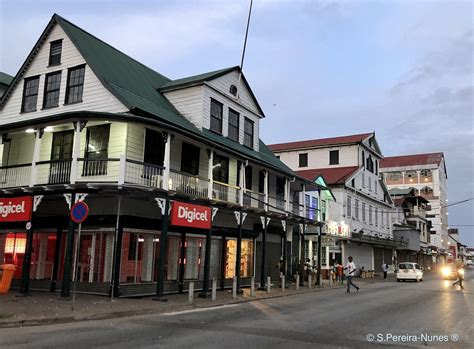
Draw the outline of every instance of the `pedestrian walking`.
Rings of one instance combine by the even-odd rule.
[[[388,266],[386,263],[383,263],[382,266],[382,268],[384,280],[387,280]]]
[[[356,268],[354,261],[353,263],[353,258],[354,257],[350,256],[348,258],[349,261],[344,269],[347,270],[347,289],[346,293],[350,293],[350,288],[351,284],[355,289],[356,287],[356,292],[358,292],[360,288],[352,282],[352,278],[355,274]]]
[[[337,265],[337,279],[342,285],[343,281],[343,269],[344,269],[342,264],[338,262]]]
[[[462,263],[457,263],[456,265],[456,269],[457,281],[453,283],[453,287],[456,287],[454,286],[459,285],[462,291],[464,288],[463,283],[464,275],[464,271]]]

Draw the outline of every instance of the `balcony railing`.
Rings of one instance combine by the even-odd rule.
[[[252,207],[255,208],[264,209],[265,207],[265,195],[264,193],[254,192],[248,189],[244,191],[243,202],[244,206]]]
[[[265,194],[246,190],[241,194],[241,187],[213,180],[212,193],[209,193],[210,185],[209,179],[184,173],[171,169],[167,175],[164,167],[133,160],[126,159],[123,155],[119,158],[112,158],[94,159],[80,158],[75,161],[71,159],[42,161],[31,164],[23,164],[0,167],[0,189],[58,184],[85,183],[116,183],[120,185],[129,184],[149,188],[158,188],[178,192],[192,197],[207,198],[237,204],[239,203],[243,194],[243,206],[262,209],[266,208],[270,211],[284,213],[286,205],[283,195],[268,196],[268,203],[265,203]],[[287,208],[292,213],[302,216],[300,205],[290,202]],[[309,218],[310,213],[306,212],[305,216]]]
[[[189,195],[198,197],[207,198],[208,196],[209,184],[209,180],[201,177],[194,176],[173,170],[170,170],[169,180],[167,185],[167,189],[170,190],[175,191]]]
[[[0,167],[0,188],[6,188],[26,186],[29,185],[31,173],[31,164],[23,164],[21,165],[17,165]]]
[[[55,160],[36,162],[36,179],[34,183],[38,185],[57,184],[65,184],[70,183],[71,173],[71,169],[72,159],[66,159],[62,160]]]
[[[212,195],[213,199],[234,203],[238,203],[239,201],[239,195],[240,187],[231,185],[229,184],[216,181],[214,181],[213,184],[213,191]]]
[[[125,170],[124,182],[141,186],[156,188],[162,188],[162,177],[164,168],[160,166],[141,162],[128,159],[126,159]]]

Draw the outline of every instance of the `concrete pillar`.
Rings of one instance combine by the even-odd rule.
[[[251,291],[250,295],[251,297],[255,297],[256,296],[255,291],[255,278],[254,275],[251,279]]]
[[[237,298],[237,277],[235,276],[233,277],[232,292],[232,298],[235,299]]]
[[[267,278],[267,293],[270,294],[271,292],[271,278],[269,275]]]
[[[296,274],[296,288],[297,292],[299,290],[300,282],[300,275],[298,274]]]
[[[217,279],[214,277],[212,280],[212,292],[211,297],[212,301],[215,301],[216,300],[217,292]]]
[[[93,233],[92,235],[91,248],[90,260],[89,269],[89,278],[88,282],[91,283],[94,281],[95,265],[96,255],[95,257],[96,245],[97,237],[97,233]]]
[[[194,301],[194,282],[190,282],[189,284],[188,297],[188,301],[189,303],[193,303]]]

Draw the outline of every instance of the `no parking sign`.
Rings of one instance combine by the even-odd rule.
[[[89,208],[87,204],[84,202],[77,202],[72,206],[70,214],[71,218],[74,222],[79,224],[85,221],[88,216],[89,212]]]

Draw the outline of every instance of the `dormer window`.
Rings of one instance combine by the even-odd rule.
[[[237,142],[239,141],[239,117],[240,117],[239,113],[229,108],[228,123],[228,138]]]
[[[253,148],[254,144],[254,124],[250,119],[246,118],[245,117],[244,130],[244,145],[250,148]]]
[[[62,42],[62,38],[61,40],[57,40],[50,43],[50,45],[49,66],[59,65],[61,62]]]
[[[222,134],[223,114],[223,104],[213,99],[211,99],[210,124],[210,130],[217,133]]]

